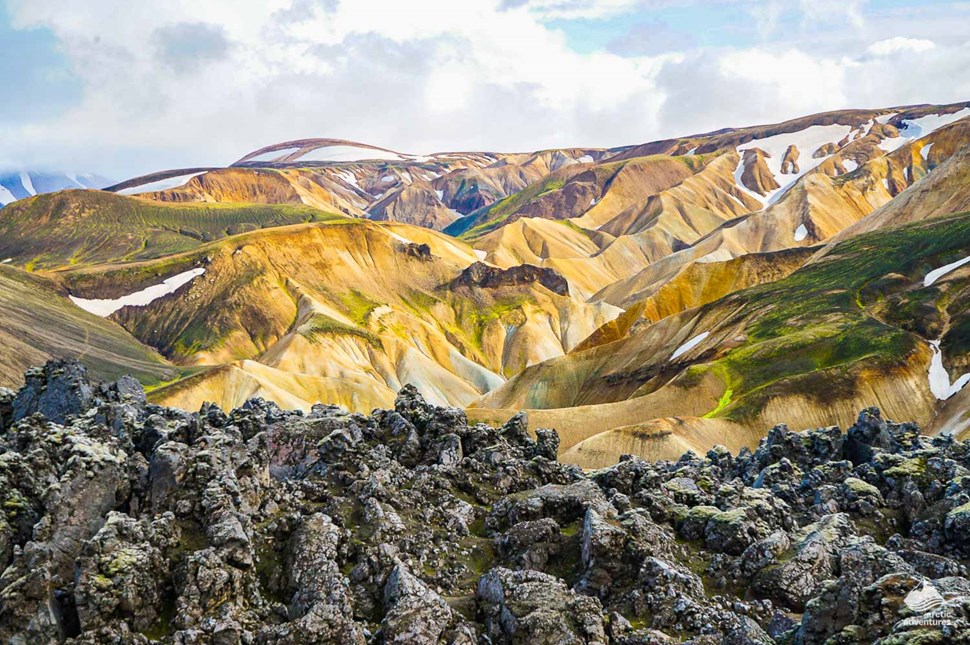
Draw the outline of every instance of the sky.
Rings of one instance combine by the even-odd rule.
[[[454,150],[528,151],[560,146],[620,146],[734,126],[769,123],[827,110],[970,100],[970,1],[928,0],[351,0],[89,0],[0,0],[0,168],[100,173],[119,180],[162,169],[229,164],[263,145],[306,137],[346,138],[414,154]]]

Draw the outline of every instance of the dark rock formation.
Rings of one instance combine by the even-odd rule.
[[[968,642],[970,602],[970,443],[921,436],[914,425],[887,422],[876,409],[865,410],[847,434],[833,427],[796,433],[778,425],[754,451],[733,455],[721,448],[658,464],[627,456],[611,467],[590,473],[555,461],[558,436],[548,429],[531,438],[521,415],[499,428],[468,424],[462,411],[430,406],[407,385],[393,409],[363,416],[320,404],[305,415],[256,399],[229,413],[209,404],[193,414],[148,404],[137,382],[91,385],[77,363],[56,362],[31,372],[20,394],[0,390],[0,641],[18,643],[499,643],[771,643]],[[929,601],[913,602],[911,592],[933,588]]]
[[[564,277],[553,269],[524,264],[506,269],[491,266],[481,262],[475,262],[462,271],[456,279],[452,281],[451,286],[477,287],[491,289],[509,286],[517,286],[537,283],[557,294],[565,296],[569,294],[568,283]]]

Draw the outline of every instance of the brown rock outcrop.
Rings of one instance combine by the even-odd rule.
[[[786,151],[782,160],[781,171],[784,174],[799,174],[799,167],[797,161],[799,157],[799,152],[797,148],[794,144],[791,144]]]

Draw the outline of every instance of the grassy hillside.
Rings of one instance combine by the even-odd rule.
[[[206,242],[250,230],[305,222],[320,221],[341,217],[309,206],[288,204],[267,205],[202,203],[163,203],[98,191],[69,190],[18,201],[0,210],[0,260],[10,258],[13,263],[29,270],[48,269],[59,267],[156,258],[193,249]]]
[[[178,372],[154,351],[142,345],[117,324],[86,312],[76,307],[64,296],[55,283],[12,267],[0,265],[0,348],[0,386],[13,386],[21,383],[24,370],[29,367],[42,364],[48,359],[73,357],[82,359],[96,379],[114,379],[129,373],[149,385],[174,378]]]

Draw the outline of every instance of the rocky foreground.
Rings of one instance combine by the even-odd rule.
[[[411,387],[401,391],[394,409],[363,416],[322,405],[303,415],[256,399],[229,413],[210,406],[194,414],[147,404],[141,387],[132,379],[94,386],[77,363],[54,362],[30,372],[21,392],[0,391],[0,640],[15,643],[148,643],[550,643],[904,643],[969,643],[970,444],[922,436],[914,425],[886,422],[876,409],[865,410],[846,434],[833,427],[797,433],[775,426],[756,450],[735,456],[717,447],[704,456],[688,453],[675,463],[649,463],[631,456],[610,468],[588,473],[556,461],[558,436],[550,429],[530,438],[520,417],[499,428],[468,425],[462,411],[430,406]]]

